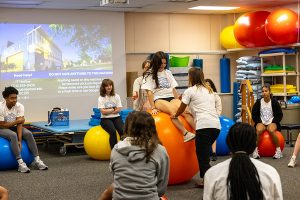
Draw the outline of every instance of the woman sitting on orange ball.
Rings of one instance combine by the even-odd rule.
[[[180,105],[179,95],[178,94],[175,87],[178,85],[170,70],[166,69],[167,63],[167,55],[161,51],[157,51],[153,56],[151,60],[150,67],[143,75],[144,79],[141,89],[145,89],[147,91],[149,102],[151,106],[152,111],[152,115],[157,115],[159,111],[166,113],[172,116],[175,114]],[[181,131],[184,137],[184,142],[188,142],[195,138],[195,134],[187,131],[181,122],[177,119],[172,119],[173,124]],[[194,129],[194,121],[192,116],[189,112],[186,111],[181,114]]]
[[[279,132],[281,129],[280,121],[281,121],[283,117],[283,113],[282,112],[281,107],[277,100],[273,99],[272,96],[270,86],[271,85],[267,84],[262,87],[262,94],[263,98],[257,100],[253,106],[252,111],[252,118],[255,123],[255,125],[257,136],[257,145],[259,144],[260,134],[261,134],[266,130],[268,131],[276,147],[276,149],[275,153],[273,157],[274,159],[278,159],[283,157],[279,144],[279,141],[275,133],[278,129]],[[257,146],[253,153],[253,158],[259,159],[260,157]]]

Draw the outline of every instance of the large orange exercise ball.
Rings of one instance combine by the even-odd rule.
[[[278,9],[271,12],[271,13],[267,18],[265,27],[266,33],[270,40],[277,44],[281,45],[286,44],[296,43],[298,39],[299,29],[298,15],[293,11],[288,9]]]
[[[234,26],[232,25],[230,26],[228,26],[223,29],[220,34],[220,42],[223,48],[224,47],[226,49],[238,48],[242,48],[243,46],[238,43],[234,35],[234,31],[233,30]]]
[[[189,181],[199,170],[195,147],[195,141],[193,140],[189,142],[184,143],[183,135],[173,124],[169,115],[161,112],[157,115],[153,116],[158,134],[160,140],[167,151],[170,159],[170,168],[169,183],[170,185],[175,184],[183,183]],[[183,124],[187,130],[192,131],[192,129],[185,120],[185,119],[180,116],[179,119]]]
[[[239,44],[246,47],[259,47],[268,46],[273,44],[271,40],[267,37],[265,30],[265,21],[268,16],[271,13],[267,11],[258,11],[254,12],[250,12],[243,15],[238,18],[234,25],[234,35]]]
[[[84,148],[87,154],[92,158],[98,160],[110,160],[111,149],[109,141],[109,134],[100,126],[95,126],[88,130],[84,138]],[[120,138],[118,134],[117,135],[117,139],[120,140]]]
[[[263,157],[270,157],[274,156],[276,148],[275,144],[274,144],[270,135],[268,131],[264,131],[260,136],[258,147],[259,155]],[[279,145],[281,149],[282,150],[283,150],[285,141],[283,136],[279,131],[275,131],[277,132],[275,133],[279,141]]]

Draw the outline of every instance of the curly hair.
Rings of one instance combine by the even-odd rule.
[[[11,86],[7,87],[5,87],[4,91],[2,93],[3,98],[6,98],[10,96],[8,95],[14,94],[18,95],[18,90],[15,88]]]

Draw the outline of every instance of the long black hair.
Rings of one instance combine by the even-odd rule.
[[[258,172],[255,166],[250,159],[249,155],[253,152],[256,147],[256,138],[257,136],[254,127],[248,124],[242,123],[235,123],[230,129],[226,141],[229,148],[233,155],[230,164],[229,169],[229,173],[227,178],[228,198],[230,200],[239,200],[243,199],[252,200],[262,200],[263,196],[262,187]]]
[[[162,64],[162,59],[165,59],[166,61],[166,65],[168,65],[168,61],[167,56],[164,52],[160,51],[158,51],[151,57],[151,61],[149,69],[145,72],[143,73],[143,77],[149,77],[147,76],[152,75],[153,80],[155,80],[156,86],[156,88],[159,88],[158,75],[158,71],[160,68]]]

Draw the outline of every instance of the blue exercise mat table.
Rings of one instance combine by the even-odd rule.
[[[61,146],[59,151],[61,155],[66,155],[67,151],[67,146],[74,146],[78,148],[83,148],[83,141],[85,134],[89,129],[93,127],[89,125],[89,120],[87,119],[83,119],[85,120],[70,120],[69,122],[69,126],[48,126],[48,122],[44,121],[38,122],[32,122],[30,125],[33,127],[49,134],[54,137],[50,137],[56,141],[63,143],[63,146]]]

